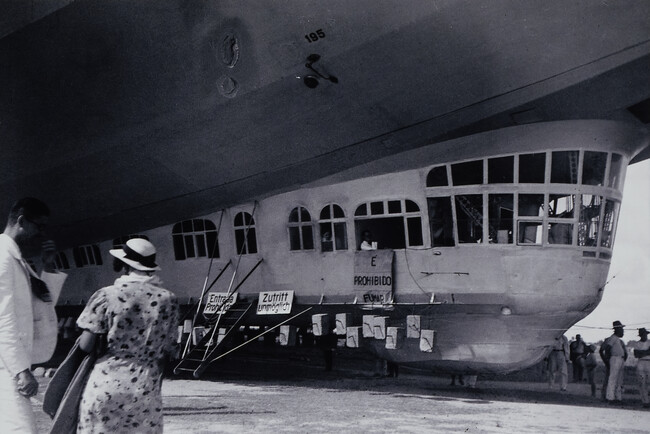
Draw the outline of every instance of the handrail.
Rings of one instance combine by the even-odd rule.
[[[256,340],[267,333],[288,322],[294,319],[312,309],[314,308],[312,306],[308,308],[289,318],[268,329],[254,337],[232,349],[226,352],[211,360],[210,359],[210,364],[211,363],[224,357],[234,351]]]

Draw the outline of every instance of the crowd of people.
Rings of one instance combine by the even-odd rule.
[[[633,349],[633,355],[636,359],[636,376],[641,402],[644,408],[650,408],[650,399],[648,393],[648,386],[650,374],[650,343],[647,329],[642,327],[638,329],[639,340],[623,343],[625,325],[617,320],[612,323],[613,334],[602,341],[598,352],[595,344],[586,344],[579,333],[570,343],[564,335],[558,336],[546,360],[549,385],[551,388],[559,376],[561,385],[559,390],[566,391],[568,380],[568,364],[572,366],[572,381],[578,383],[587,381],[591,388],[591,397],[596,397],[597,386],[595,380],[595,374],[599,357],[604,365],[604,378],[601,390],[601,397],[605,402],[615,405],[621,403],[624,380],[625,364],[628,358],[628,349]]]

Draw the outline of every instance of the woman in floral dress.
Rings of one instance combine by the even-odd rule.
[[[176,344],[178,316],[178,304],[173,293],[161,287],[161,280],[152,273],[160,269],[155,262],[155,247],[149,241],[139,238],[129,239],[123,249],[114,249],[109,252],[125,264],[126,274],[118,278],[113,285],[99,289],[91,298],[77,321],[77,325],[84,330],[79,346],[85,351],[92,351],[98,334],[106,334],[107,352],[97,360],[85,387],[80,404],[77,433],[161,433],[163,429],[161,386],[165,360]]]

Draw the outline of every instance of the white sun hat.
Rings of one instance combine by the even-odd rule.
[[[125,245],[122,249],[113,249],[109,250],[110,254],[137,270],[142,271],[153,271],[160,270],[160,267],[155,263],[156,255],[156,249],[152,243],[142,238],[134,238],[127,241]]]

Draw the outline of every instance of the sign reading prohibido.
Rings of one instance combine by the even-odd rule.
[[[393,280],[392,272],[393,250],[371,250],[369,251],[361,251],[355,252],[355,256],[353,286],[362,303],[387,303],[391,301],[391,297]]]

